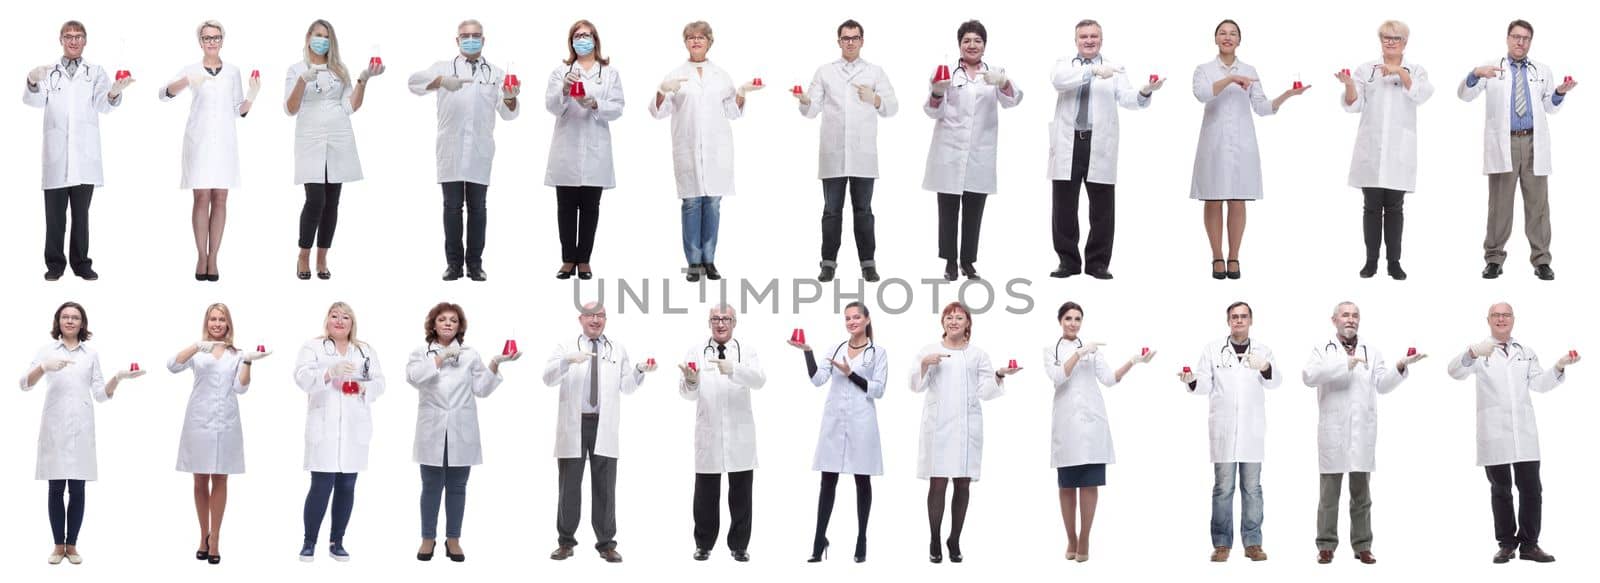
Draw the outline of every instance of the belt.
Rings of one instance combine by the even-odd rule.
[[[598,419],[600,414],[596,413],[581,413],[581,417],[585,419]]]
[[[1534,131],[1533,129],[1526,129],[1522,130],[1512,130],[1510,133],[1511,136],[1529,136],[1533,135]]]
[[[1085,141],[1090,139],[1092,132],[1091,130],[1074,130],[1074,134],[1077,140],[1081,141]]]

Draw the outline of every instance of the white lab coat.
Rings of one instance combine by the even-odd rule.
[[[166,94],[167,86],[181,79],[196,75],[205,76],[207,80],[197,88],[190,85],[185,91],[193,96],[183,139],[182,171],[179,189],[231,189],[239,184],[239,153],[236,124],[244,99],[239,70],[233,65],[224,63],[218,75],[211,76],[200,62],[184,67],[167,82],[157,88],[159,101],[170,102],[176,97]]]
[[[441,88],[433,90],[436,95],[437,121],[436,149],[437,183],[462,181],[489,186],[495,147],[493,132],[497,115],[508,122],[520,116],[522,103],[514,111],[503,102],[502,86],[505,72],[479,56],[477,69],[464,57],[458,55],[449,60],[437,62],[428,69],[412,74],[408,84],[411,92],[419,96],[428,93],[427,87],[437,77],[462,77],[469,81],[454,93]]]
[[[1210,459],[1211,463],[1261,463],[1264,459],[1266,423],[1264,390],[1277,388],[1282,383],[1284,372],[1277,366],[1271,350],[1262,344],[1251,341],[1248,352],[1271,361],[1271,378],[1265,378],[1261,372],[1244,366],[1231,345],[1229,336],[1207,346],[1192,371],[1196,378],[1192,394],[1209,396],[1209,412],[1208,423]]]
[[[176,471],[195,474],[241,474],[245,472],[243,434],[237,395],[245,393],[250,386],[239,383],[240,369],[243,365],[242,352],[228,347],[219,359],[210,352],[197,352],[185,362],[178,363],[175,356],[169,359],[167,367],[172,374],[191,369],[194,375],[193,388],[186,408],[180,440]]]
[[[1472,374],[1476,380],[1476,464],[1480,466],[1500,465],[1528,461],[1538,461],[1540,457],[1537,426],[1530,391],[1547,392],[1564,382],[1565,375],[1554,368],[1541,368],[1535,353],[1512,338],[1508,343],[1509,351],[1497,347],[1489,357],[1472,358],[1469,351],[1456,356],[1448,363],[1447,372],[1454,379],[1461,380]],[[1495,342],[1492,337],[1484,341]]]
[[[819,179],[843,177],[877,178],[878,174],[877,132],[878,118],[893,116],[899,108],[892,85],[882,68],[859,58],[849,64],[842,58],[817,68],[806,94],[811,100],[809,105],[797,104],[801,114],[809,119],[821,115],[819,147]],[[860,99],[857,84],[870,85],[879,98],[878,106]]]
[[[695,473],[713,474],[737,472],[757,469],[756,431],[751,399],[752,391],[764,386],[766,378],[756,350],[733,339],[724,346],[725,359],[733,363],[732,375],[723,375],[714,363],[717,354],[715,341],[708,340],[706,344],[687,351],[683,363],[696,362],[699,372],[697,385],[689,385],[680,378],[679,393],[684,399],[696,401],[695,434]]]
[[[830,353],[814,353],[817,369],[810,379],[814,386],[828,385],[828,393],[823,408],[819,433],[812,467],[813,471],[875,476],[883,474],[882,454],[875,403],[884,396],[888,374],[888,354],[873,341],[854,358],[849,357],[848,341],[839,343]],[[865,390],[829,363],[831,359],[847,360],[852,374],[867,381]]]
[[[1251,114],[1266,116],[1275,114],[1271,101],[1265,94],[1255,68],[1237,59],[1231,68],[1223,65],[1218,58],[1195,67],[1192,86],[1195,97],[1205,105],[1192,177],[1191,198],[1201,200],[1258,200],[1264,197],[1260,155]],[[1247,93],[1236,84],[1230,84],[1219,94],[1213,95],[1213,83],[1229,75],[1239,75],[1256,80]]]
[[[1072,180],[1072,164],[1076,140],[1075,132],[1079,106],[1078,93],[1083,83],[1090,83],[1088,121],[1092,130],[1090,137],[1090,154],[1087,181],[1099,184],[1116,184],[1120,129],[1117,106],[1136,111],[1148,107],[1150,100],[1130,85],[1126,74],[1120,72],[1107,79],[1100,79],[1092,73],[1093,63],[1087,63],[1076,57],[1058,59],[1052,74],[1052,83],[1058,95],[1054,118],[1050,125],[1049,180]],[[1101,56],[1100,64],[1115,67]]]
[[[1058,468],[1091,464],[1108,464],[1116,462],[1107,410],[1100,386],[1110,387],[1116,385],[1115,368],[1097,351],[1080,358],[1069,376],[1061,366],[1083,345],[1082,339],[1070,340],[1062,339],[1044,349],[1043,369],[1054,388],[1052,402],[1051,465]]]
[[[294,180],[295,185],[312,184],[341,184],[363,180],[363,175],[350,117],[354,112],[353,96],[355,88],[353,84],[347,85],[329,69],[318,72],[315,80],[306,84],[298,111],[295,115]],[[303,61],[291,65],[286,72],[284,84],[285,109],[287,113],[287,99],[309,64]]]
[[[40,380],[49,382],[43,408],[38,441],[35,480],[97,480],[97,466],[94,403],[103,402],[111,398],[106,392],[97,352],[82,342],[71,351],[58,339],[40,348],[28,366],[29,372],[49,358],[69,359],[74,361],[60,371],[46,372]],[[32,390],[25,373],[19,384],[23,391]]]
[[[1381,188],[1409,192],[1414,192],[1418,165],[1417,144],[1417,108],[1432,96],[1434,89],[1423,66],[1403,60],[1401,65],[1410,71],[1413,86],[1407,90],[1398,75],[1383,76],[1383,61],[1369,61],[1352,70],[1351,75],[1356,87],[1356,101],[1345,105],[1343,91],[1338,91],[1338,97],[1346,112],[1361,114],[1356,136],[1348,183],[1355,188]]]
[[[1011,82],[1012,95],[1007,96],[998,87],[988,84],[982,77],[970,78],[963,66],[952,67],[951,86],[936,108],[924,99],[924,112],[935,121],[922,188],[932,192],[958,195],[967,192],[993,194],[997,192],[998,107],[1015,108],[1021,101],[1024,95],[1013,79]],[[989,70],[988,63],[981,63],[981,70]]]
[[[995,370],[986,352],[970,344],[965,349],[957,350],[935,343],[923,347],[915,357],[909,378],[910,391],[925,394],[919,434],[917,478],[939,477],[979,479],[981,473],[983,430],[981,401],[994,399],[1004,394],[1004,385],[996,381]],[[922,358],[935,353],[949,354],[939,364],[929,367],[925,376],[919,369]]]
[[[34,92],[24,84],[22,99],[25,105],[43,109],[42,189],[48,190],[86,184],[99,187],[104,185],[99,129],[99,115],[111,112],[121,101],[121,96],[114,102],[107,97],[113,81],[100,66],[80,61],[75,75],[69,78],[59,59]]]
[[[1483,174],[1507,173],[1512,171],[1510,142],[1513,75],[1511,66],[1504,57],[1481,65],[1505,68],[1505,72],[1495,78],[1479,79],[1474,86],[1468,87],[1464,78],[1458,82],[1457,96],[1462,100],[1470,102],[1487,91]],[[1545,64],[1530,59],[1527,80],[1533,126],[1534,160],[1532,171],[1537,176],[1548,176],[1552,170],[1551,139],[1546,114],[1558,113],[1561,107],[1554,102],[1555,91],[1563,79]]]
[[[354,473],[366,471],[373,426],[373,420],[370,406],[386,391],[386,383],[377,354],[369,344],[355,343],[349,345],[345,354],[339,355],[333,341],[319,337],[306,342],[299,351],[294,372],[295,383],[307,394],[307,410],[305,434],[304,469],[311,472]],[[356,372],[350,376],[324,380],[325,373],[338,362],[350,362],[356,366]],[[364,392],[354,395],[343,394],[342,385],[344,380],[355,380]]]
[[[708,60],[700,63],[685,61],[666,75],[663,80],[686,78],[680,89],[657,106],[653,94],[647,109],[655,119],[670,118],[674,172],[678,197],[682,199],[711,196],[730,196],[735,194],[733,136],[729,121],[742,116],[742,109],[737,105],[736,94],[738,86],[726,72]]]
[[[581,334],[576,337],[556,346],[546,364],[542,378],[547,387],[559,387],[554,457],[570,459],[583,457],[581,428],[583,404],[587,401],[590,389],[590,360],[573,366],[564,357],[571,352],[592,352],[588,336]],[[593,455],[618,459],[620,452],[619,436],[621,413],[621,395],[634,393],[646,377],[630,359],[625,348],[602,334],[597,353],[589,358],[599,358],[598,423]]]
[[[597,186],[607,190],[615,186],[612,143],[609,123],[622,117],[625,101],[619,73],[614,67],[597,64],[587,72],[579,65],[561,65],[553,70],[548,81],[544,102],[546,110],[556,117],[549,151],[545,181],[545,186]],[[580,72],[586,95],[596,101],[597,109],[587,109],[564,91],[564,79],[569,71]]]
[[[477,412],[477,399],[487,397],[503,382],[503,376],[489,370],[476,350],[462,345],[458,339],[449,346],[460,348],[460,354],[436,367],[434,356],[445,348],[436,342],[414,350],[409,357],[406,369],[407,382],[419,391],[413,458],[414,463],[437,467],[457,467],[483,464],[481,440]]]
[[[1302,373],[1303,384],[1317,389],[1319,418],[1317,429],[1319,473],[1332,474],[1375,471],[1377,432],[1377,395],[1391,392],[1408,377],[1409,369],[1403,373],[1385,361],[1380,351],[1358,341],[1354,355],[1365,359],[1352,369],[1347,365],[1351,354],[1346,352],[1339,339],[1335,338],[1313,349]]]

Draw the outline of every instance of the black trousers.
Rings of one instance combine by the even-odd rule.
[[[557,458],[559,481],[557,524],[559,545],[573,547],[577,545],[575,535],[581,515],[581,486],[586,460],[592,471],[591,482],[591,524],[597,539],[595,548],[602,551],[615,548],[615,489],[618,459],[593,454],[598,424],[598,415],[584,415],[581,420],[581,458]]]
[[[1405,191],[1377,188],[1362,188],[1363,198],[1363,231],[1367,262],[1375,263],[1379,256],[1380,243],[1388,248],[1385,257],[1388,261],[1398,261],[1401,255],[1402,243],[1402,233],[1404,222],[1403,206]]]
[[[70,263],[73,273],[80,273],[91,268],[92,260],[88,257],[89,239],[89,210],[95,185],[81,184],[76,186],[44,190],[44,203],[46,223],[44,257],[48,272],[63,272]],[[63,253],[64,238],[67,228],[67,211],[70,206],[71,213],[70,249]]]
[[[441,183],[443,194],[443,219],[445,235],[445,252],[448,266],[452,267],[465,265],[470,268],[481,268],[483,250],[485,242],[487,185],[459,181]],[[463,248],[463,204],[466,208],[465,246]]]
[[[48,501],[47,508],[52,530],[54,544],[61,545],[76,546],[84,515],[85,499],[85,480],[74,479],[70,480],[48,480]],[[69,495],[70,502],[65,499]]]
[[[1484,467],[1491,485],[1491,501],[1496,539],[1502,548],[1520,547],[1523,551],[1537,546],[1541,524],[1542,506],[1542,488],[1539,476],[1540,461],[1528,461]],[[1519,509],[1514,509],[1512,499],[1513,483],[1517,491]]]
[[[558,208],[557,216],[562,258],[563,263],[589,263],[594,244],[594,240],[599,217],[599,207],[603,189],[599,187],[586,186],[578,187],[556,186]]]
[[[824,208],[821,221],[822,235],[821,255],[824,262],[831,264],[836,262],[841,244],[844,206],[847,184],[851,201],[854,237],[859,261],[863,267],[874,266],[875,242],[875,218],[872,212],[871,203],[875,179],[859,177],[838,177],[823,179]]]
[[[337,223],[338,211],[342,184],[306,183],[304,187],[305,191],[305,199],[299,219],[299,234],[298,245],[300,249],[311,249],[314,241],[317,248],[330,249]]]
[[[722,474],[708,473],[695,473],[693,504],[694,528],[693,533],[697,549],[710,549],[714,548],[720,525],[719,503]],[[747,551],[751,532],[753,470],[728,472],[728,504],[731,521],[727,541],[728,548],[733,551]]]
[[[987,194],[971,192],[957,194],[938,193],[939,224],[939,256],[948,261],[954,261],[958,259],[963,263],[975,263],[979,243],[982,217]],[[957,228],[958,222],[960,231],[959,257],[957,243]]]
[[[1085,270],[1096,272],[1109,270],[1114,238],[1115,208],[1114,185],[1086,181],[1089,165],[1091,141],[1088,132],[1080,132],[1075,140],[1070,180],[1052,180],[1052,239],[1061,267],[1075,273]],[[1080,185],[1088,192],[1090,229],[1083,256],[1079,254],[1078,244],[1080,233],[1078,217]]]

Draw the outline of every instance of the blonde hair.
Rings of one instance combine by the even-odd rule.
[[[338,301],[330,305],[325,316],[323,336],[324,339],[331,339],[328,330],[327,321],[326,317],[331,315],[336,311],[342,312],[350,317],[350,325],[348,337],[349,343],[353,345],[359,345],[357,338],[357,318],[355,312],[346,302]]]
[[[1396,20],[1389,20],[1382,23],[1378,29],[1378,34],[1381,37],[1385,31],[1390,31],[1405,39],[1409,39],[1409,27],[1403,22]]]
[[[706,37],[708,45],[714,44],[714,35],[711,27],[706,21],[695,21],[686,25],[683,30],[683,36],[686,41],[692,33],[698,33],[702,34]]]
[[[214,28],[218,30],[220,35],[225,35],[225,30],[222,24],[215,20],[206,20],[199,25],[196,30],[197,39],[203,35],[203,30],[206,28]]]
[[[329,49],[327,56],[329,70],[340,79],[341,83],[346,86],[350,86],[350,78],[340,56],[338,39],[333,24],[323,19],[317,19],[308,27],[305,37],[305,42],[302,48],[304,64],[310,65],[312,53],[310,49],[309,42],[315,29],[320,25],[326,30],[329,41]]]
[[[234,323],[229,309],[224,303],[214,303],[206,308],[202,322],[201,339],[207,341],[213,340],[208,331],[208,325],[210,314],[214,311],[219,311],[227,321],[227,331],[222,340],[228,349],[234,349]]]

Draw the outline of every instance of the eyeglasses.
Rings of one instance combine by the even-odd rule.
[[[590,313],[582,314],[580,318],[595,320],[603,320],[607,317],[604,313],[599,312],[595,313]]]
[[[685,37],[686,41],[694,40],[705,41],[709,41],[708,37],[701,35],[693,35]]]
[[[863,36],[859,35],[854,35],[850,36],[842,36],[837,39],[841,43],[858,43],[863,41]]]
[[[581,32],[573,35],[573,39],[587,39],[591,40],[595,37],[591,33],[585,32]]]
[[[709,322],[714,325],[719,324],[725,325],[730,324],[735,320],[731,317],[721,316],[717,316],[709,318]]]
[[[1251,319],[1251,314],[1230,314],[1228,317],[1230,321],[1239,320],[1247,320]]]
[[[1490,318],[1495,319],[1513,319],[1515,314],[1508,312],[1494,312],[1489,314]]]
[[[209,35],[207,36],[201,36],[199,40],[205,44],[221,44],[224,38],[222,35]]]
[[[81,43],[86,41],[86,34],[63,34],[60,38],[63,42],[70,43]]]
[[[1532,36],[1530,35],[1512,34],[1507,36],[1511,41],[1519,43],[1526,43],[1531,42]]]
[[[483,35],[480,31],[479,33],[462,33],[458,34],[458,39],[483,39]]]
[[[1401,36],[1396,36],[1380,35],[1381,42],[1385,44],[1398,44],[1406,41],[1406,38]]]

